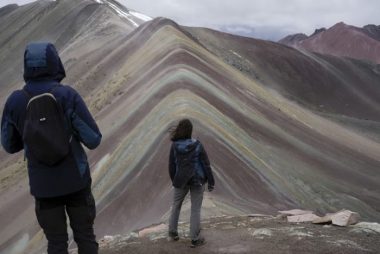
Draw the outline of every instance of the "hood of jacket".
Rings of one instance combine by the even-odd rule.
[[[53,80],[59,82],[66,76],[64,68],[60,58],[54,45],[50,43],[46,42],[35,42],[27,45],[24,55],[24,79],[27,83],[28,81],[47,80]]]
[[[181,154],[187,153],[195,149],[197,146],[199,142],[195,139],[182,139],[184,140],[179,140],[174,142],[175,148],[178,153],[183,153]]]

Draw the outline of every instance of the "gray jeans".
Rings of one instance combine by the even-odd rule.
[[[205,189],[205,185],[200,186],[187,186],[184,188],[174,188],[174,195],[173,202],[170,219],[169,220],[169,232],[177,233],[178,227],[178,223],[180,212],[184,198],[190,190],[191,200],[191,206],[190,229],[190,236],[192,240],[198,240],[200,233],[200,221],[201,209],[203,198],[203,193]]]

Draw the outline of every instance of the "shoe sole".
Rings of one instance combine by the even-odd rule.
[[[179,237],[175,238],[169,237],[166,239],[171,242],[179,241]]]
[[[206,242],[201,242],[203,243],[195,245],[191,244],[190,247],[191,248],[196,248],[202,246],[206,244]]]

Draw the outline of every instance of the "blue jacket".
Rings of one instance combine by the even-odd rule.
[[[177,165],[176,160],[177,162],[176,153],[185,153],[193,149],[196,149],[195,157],[195,165],[194,167],[195,173],[191,180],[190,180],[188,184],[193,185],[204,185],[207,181],[210,186],[214,186],[214,179],[207,154],[202,144],[198,140],[192,139],[184,139],[173,142],[170,150],[169,161],[169,174],[171,179],[173,183],[173,185],[180,186],[183,184],[181,183],[174,183],[173,181],[181,181],[181,179],[174,178],[178,169],[177,170]]]
[[[66,127],[73,135],[70,145],[71,150],[68,156],[61,162],[53,167],[49,167],[40,163],[28,152],[28,148],[24,145],[22,136],[24,124],[27,103],[29,99],[23,91],[19,90],[14,91],[7,99],[4,109],[1,122],[1,144],[8,153],[16,153],[24,149],[25,155],[28,161],[28,171],[31,194],[37,198],[55,197],[64,195],[78,191],[84,188],[91,183],[91,178],[86,154],[81,143],[90,149],[96,148],[100,143],[102,136],[95,122],[80,95],[72,88],[68,86],[61,85],[60,82],[65,76],[65,71],[54,45],[47,43],[32,43],[27,46],[24,56],[24,79],[26,83],[23,89],[33,96],[50,91],[55,87],[53,94],[64,110],[67,122]]]

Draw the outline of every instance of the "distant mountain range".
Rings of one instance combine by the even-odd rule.
[[[172,192],[167,166],[169,146],[168,129],[185,116],[194,122],[194,137],[202,141],[209,155],[216,179],[215,192],[205,194],[203,217],[257,213],[271,214],[287,208],[304,208],[323,213],[344,208],[359,212],[365,220],[380,220],[380,88],[380,66],[371,62],[299,50],[277,43],[232,35],[209,29],[184,27],[164,18],[158,18],[145,22],[148,18],[111,0],[58,0],[54,1],[39,1],[23,6],[10,5],[0,9],[0,106],[1,113],[7,97],[13,90],[22,88],[23,55],[26,44],[31,41],[51,41],[56,45],[66,68],[67,77],[63,82],[77,89],[93,114],[103,134],[103,141],[99,148],[88,153],[93,179],[93,186],[98,212],[95,228],[97,236],[124,234],[167,219]],[[33,199],[30,195],[23,154],[9,155],[0,148],[0,253],[17,254],[25,250],[27,254],[41,253],[44,248],[43,235],[35,218]],[[361,37],[375,41],[377,28],[370,27]],[[183,218],[188,220],[189,204],[186,200],[183,209]],[[331,29],[317,33],[309,38],[321,36]]]
[[[336,56],[349,57],[357,59],[368,60],[380,64],[380,26],[372,25],[367,25],[362,28],[348,25],[341,22],[328,29],[324,28],[318,29],[310,36],[301,33],[287,36],[279,41],[279,43],[293,47],[323,54],[327,54]]]

